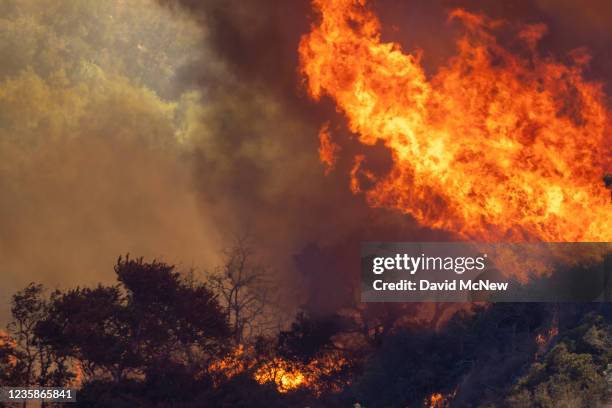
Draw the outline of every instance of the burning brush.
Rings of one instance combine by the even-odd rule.
[[[546,32],[544,25],[515,26],[524,53],[518,53],[497,39],[496,31],[508,23],[458,9],[451,12],[449,19],[463,25],[466,33],[457,40],[457,53],[431,77],[425,73],[420,54],[407,52],[397,43],[382,41],[380,21],[364,0],[315,1],[319,19],[300,43],[300,67],[312,99],[330,98],[347,119],[348,127],[363,145],[383,144],[391,153],[393,165],[388,173],[376,176],[368,169],[363,155],[354,155],[351,187],[354,192],[363,193],[369,206],[395,209],[410,215],[423,226],[455,232],[462,238],[489,241],[606,242],[612,240],[612,223],[608,193],[600,181],[606,167],[604,158],[609,148],[610,112],[600,83],[588,80],[582,73],[589,56],[575,55],[569,64],[539,54],[536,45]],[[330,147],[330,136],[326,126],[321,146],[322,156],[329,169],[332,157],[347,151]],[[372,187],[359,185],[365,175]],[[604,177],[608,189],[612,183],[611,175]]]

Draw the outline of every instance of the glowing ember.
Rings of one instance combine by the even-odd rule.
[[[452,11],[450,18],[463,22],[467,33],[457,41],[458,53],[429,80],[417,56],[403,52],[398,44],[381,42],[379,21],[366,7],[365,0],[314,0],[320,19],[302,39],[300,46],[301,71],[307,80],[309,94],[315,99],[329,95],[347,117],[350,130],[358,135],[361,143],[369,145],[382,141],[392,154],[393,168],[386,176],[376,177],[364,167],[368,161],[362,156],[355,157],[351,185],[353,191],[360,193],[364,176],[373,182],[374,187],[364,192],[369,205],[399,209],[429,227],[455,231],[463,237],[491,241],[507,240],[584,241],[612,241],[611,197],[601,179],[610,167],[611,125],[600,84],[585,81],[581,72],[589,57],[582,53],[574,53],[573,64],[566,65],[538,55],[535,45],[546,30],[542,25],[524,27],[516,37],[524,46],[527,55],[514,54],[499,44],[492,33],[505,23],[461,10]],[[328,152],[329,134],[325,127],[321,137],[321,151]],[[320,156],[326,164],[333,163],[326,152]]]

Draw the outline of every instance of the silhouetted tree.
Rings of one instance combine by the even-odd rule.
[[[55,349],[43,341],[38,335],[37,331],[39,323],[48,318],[50,311],[50,305],[57,293],[52,294],[50,300],[44,296],[44,290],[42,285],[31,283],[27,287],[13,295],[11,302],[11,310],[12,320],[7,326],[10,337],[4,342],[12,347],[16,363],[13,369],[19,372],[19,386],[64,386],[75,376],[70,367],[69,359],[65,356],[57,353]]]
[[[339,320],[334,316],[317,318],[307,315],[304,311],[297,314],[296,319],[292,324],[290,330],[282,331],[279,335],[279,342],[278,346],[280,354],[286,358],[307,361],[314,358],[319,353],[330,348],[335,348],[331,337],[340,332],[340,327]]]
[[[270,280],[271,270],[257,261],[255,252],[250,245],[249,236],[238,236],[231,247],[223,251],[224,259],[224,264],[209,277],[211,288],[220,295],[221,304],[225,307],[234,342],[238,344],[243,343],[246,339],[267,333],[272,329],[278,328],[277,318],[279,313],[274,313],[273,291]]]
[[[26,356],[16,348],[16,344],[7,333],[0,333],[0,385],[5,386],[19,386],[27,383],[27,365]]]
[[[60,385],[71,379],[71,369],[82,369],[83,381],[76,406],[93,407],[175,406],[179,407],[322,406],[331,408],[350,406],[358,402],[371,407],[420,406],[439,392],[451,406],[550,407],[562,399],[578,407],[610,402],[612,395],[612,309],[606,305],[564,305],[495,303],[458,311],[443,325],[436,326],[431,319],[401,315],[416,310],[413,305],[384,305],[340,310],[334,314],[298,313],[291,327],[275,335],[256,336],[236,354],[236,325],[230,324],[228,315],[233,313],[210,286],[178,272],[169,264],[120,257],[115,267],[118,284],[53,292],[46,298],[41,286],[32,284],[13,297],[11,332],[0,336],[0,383],[4,385]],[[265,367],[278,368],[277,376],[297,368],[315,388],[277,389],[278,380],[257,375]],[[232,358],[239,358],[230,376],[224,368],[233,367]],[[242,270],[239,254],[238,265],[226,270]],[[331,370],[320,362],[335,364]],[[441,310],[431,309],[434,315],[441,315]]]
[[[147,263],[142,260],[127,257],[118,259],[115,270],[119,284],[114,286],[99,286],[93,289],[80,288],[57,295],[50,306],[50,312],[38,325],[38,335],[60,354],[72,357],[80,361],[88,381],[102,384],[109,381],[116,384],[140,378],[140,385],[146,387],[153,399],[171,395],[170,389],[173,381],[186,386],[183,380],[205,377],[207,364],[223,352],[226,340],[230,334],[225,316],[213,292],[205,285],[183,277],[172,266],[156,261]]]

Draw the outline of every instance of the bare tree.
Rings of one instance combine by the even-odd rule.
[[[274,291],[270,279],[271,269],[259,263],[255,252],[251,246],[249,236],[242,235],[235,238],[231,247],[223,250],[224,260],[223,265],[217,268],[210,278],[211,286],[219,295],[226,308],[226,311],[235,343],[242,343],[247,339],[257,335],[262,335],[279,326],[275,319],[275,313],[271,313],[275,303],[273,296]]]

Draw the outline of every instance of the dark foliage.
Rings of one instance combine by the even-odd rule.
[[[172,266],[159,262],[144,263],[142,259],[119,258],[115,270],[120,285],[76,289],[57,295],[50,307],[50,312],[36,326],[36,335],[43,343],[52,347],[58,354],[79,360],[87,378],[98,379],[85,387],[88,393],[115,384],[129,394],[129,390],[136,387],[132,398],[156,404],[165,401],[177,401],[192,397],[203,388],[210,387],[210,382],[205,375],[207,363],[226,350],[226,340],[230,334],[226,319],[214,294],[204,285],[182,277]]]
[[[612,308],[606,304],[491,304],[459,312],[437,329],[425,321],[396,325],[403,309],[371,308],[367,321],[383,322],[373,326],[376,341],[363,340],[350,352],[347,346],[364,332],[344,317],[299,312],[290,329],[275,336],[260,336],[251,340],[250,363],[233,375],[214,373],[213,365],[230,354],[237,344],[228,323],[227,309],[220,306],[215,293],[205,284],[176,272],[174,267],[157,261],[147,263],[140,259],[120,258],[115,267],[117,285],[74,289],[44,297],[42,286],[33,284],[13,296],[13,318],[8,335],[0,337],[0,385],[47,384],[67,385],[75,378],[77,361],[84,380],[79,391],[77,407],[311,407],[340,408],[360,403],[362,407],[422,407],[435,393],[444,396],[444,407],[554,407],[562,400],[572,407],[595,406],[612,400]],[[341,370],[319,375],[317,387],[279,391],[275,382],[259,383],[254,375],[258,369],[279,356],[302,367],[325,356],[338,356],[347,362]]]
[[[309,316],[303,312],[299,312],[295,321],[291,326],[290,330],[279,333],[279,351],[282,356],[287,358],[307,361],[313,358],[319,352],[332,345],[332,336],[336,334],[340,331],[339,320],[333,317],[314,318]]]

